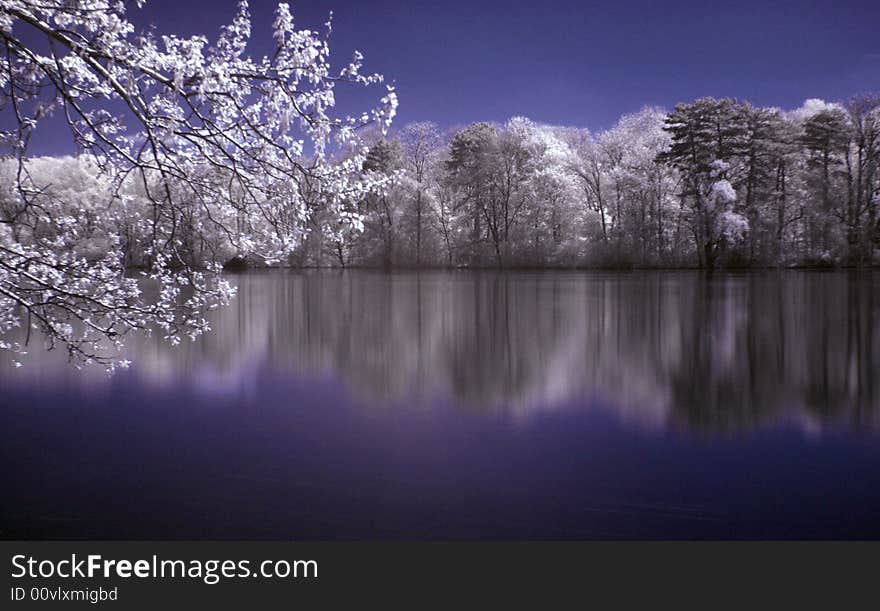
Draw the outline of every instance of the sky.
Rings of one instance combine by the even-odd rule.
[[[729,2],[699,0],[652,2],[647,0],[508,2],[490,0],[448,1],[293,0],[290,4],[298,28],[321,28],[331,10],[335,13],[331,52],[341,67],[356,48],[365,55],[365,72],[380,72],[396,85],[400,101],[396,127],[411,121],[431,120],[446,128],[482,120],[501,121],[520,114],[542,123],[586,127],[595,131],[608,128],[622,115],[649,105],[667,107],[702,96],[735,97],[760,105],[796,108],[807,98],[843,100],[859,92],[880,91],[880,1],[795,2],[783,1]],[[142,9],[130,8],[130,19],[139,25],[155,25],[160,32],[186,35],[203,32],[213,39],[221,25],[232,19],[237,0],[147,0]],[[277,1],[250,0],[253,22],[252,54],[262,55],[272,50],[271,23]],[[362,111],[365,101],[357,94],[348,100],[353,110]]]

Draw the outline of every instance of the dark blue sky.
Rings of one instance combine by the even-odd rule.
[[[430,119],[446,124],[505,119],[519,113],[539,121],[601,128],[612,124],[620,114],[651,104],[666,106],[703,95],[740,97],[761,105],[797,106],[807,97],[839,99],[867,90],[880,90],[880,2],[797,2],[775,1],[747,2],[618,0],[613,2],[559,1],[532,2],[384,0],[304,0],[289,3],[300,27],[320,27],[330,9],[334,10],[333,52],[342,61],[355,47],[366,55],[366,66],[396,80],[401,102],[399,122]],[[235,0],[148,0],[144,12],[161,28],[187,33],[206,30],[212,35],[234,12]],[[275,1],[251,0],[255,42],[267,44]]]
[[[781,1],[741,2],[619,0],[612,2],[567,1],[523,2],[474,1],[306,0],[290,2],[298,27],[321,28],[331,8],[334,12],[333,56],[342,63],[354,48],[364,52],[366,71],[380,71],[396,83],[401,102],[396,127],[413,120],[434,120],[444,127],[480,120],[502,121],[514,115],[524,115],[541,122],[582,126],[596,130],[610,126],[620,115],[652,104],[666,107],[704,95],[740,97],[756,104],[794,108],[811,96],[835,101],[865,91],[880,91],[880,1],[796,2]],[[236,0],[148,0],[143,10],[131,9],[130,18],[138,24],[154,23],[161,31],[181,34],[206,33],[213,39],[220,25],[232,19]],[[270,51],[274,0],[251,0],[256,54]]]

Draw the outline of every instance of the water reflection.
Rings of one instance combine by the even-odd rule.
[[[535,411],[595,399],[641,425],[711,431],[744,429],[785,419],[812,430],[831,424],[866,430],[879,421],[877,382],[880,378],[880,282],[875,272],[772,272],[707,276],[689,272],[598,273],[444,272],[388,274],[368,271],[324,272],[273,271],[238,275],[239,295],[232,306],[214,314],[214,332],[197,342],[173,348],[157,339],[133,341],[127,349],[137,377],[164,385],[186,382],[208,393],[244,392],[258,382],[260,371],[341,379],[355,398],[364,403],[414,407],[442,401],[470,410],[509,410],[524,417]],[[4,383],[73,376],[61,357],[34,352],[21,372],[3,371]],[[88,383],[107,384],[101,372],[89,373]]]

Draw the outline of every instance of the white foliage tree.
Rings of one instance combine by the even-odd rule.
[[[205,36],[179,37],[137,33],[126,15],[126,3],[106,0],[0,0],[0,37],[5,55],[0,75],[0,113],[12,127],[0,132],[0,143],[15,162],[13,193],[4,201],[0,221],[0,348],[24,352],[24,343],[4,339],[5,333],[19,326],[42,334],[49,347],[62,346],[76,363],[95,361],[114,368],[122,337],[130,331],[157,328],[174,344],[187,335],[193,339],[209,328],[203,312],[228,302],[233,292],[219,274],[222,257],[234,254],[274,263],[292,251],[302,237],[311,208],[302,195],[305,182],[330,210],[382,186],[360,173],[365,153],[357,138],[358,129],[375,123],[386,129],[398,104],[393,88],[387,87],[375,108],[357,116],[333,117],[337,84],[380,85],[382,76],[361,74],[362,58],[358,52],[347,66],[334,73],[329,62],[329,21],[324,34],[309,29],[297,30],[287,4],[279,4],[273,26],[274,54],[255,58],[246,53],[251,27],[247,2],[241,1],[233,20],[211,44]],[[84,215],[60,214],[46,203],[45,186],[26,161],[28,143],[41,121],[50,114],[62,114],[78,147],[97,161],[107,182],[106,203],[97,221],[107,245],[99,255],[70,245],[83,230]],[[146,213],[138,220],[149,276],[161,287],[155,299],[145,299],[136,278],[126,273],[119,216],[136,190],[145,199]],[[196,261],[187,247],[193,234],[213,243],[206,261]],[[345,159],[334,163],[333,152],[345,148]]]

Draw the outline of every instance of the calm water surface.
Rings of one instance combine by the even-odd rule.
[[[240,292],[232,306],[215,313],[212,335],[174,349],[158,340],[134,339],[126,349],[133,369],[108,377],[100,371],[72,372],[61,356],[34,351],[19,370],[0,365],[0,538],[274,538],[279,539],[654,538],[880,538],[880,274],[869,272],[774,272],[705,276],[697,273],[475,272],[404,273],[275,271],[234,276]]]

